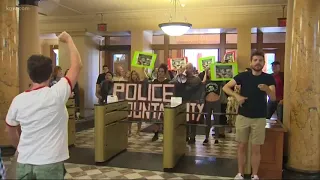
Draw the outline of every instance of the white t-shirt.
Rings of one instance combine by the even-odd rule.
[[[16,126],[20,125],[22,133],[19,141],[18,150],[19,153],[17,161],[23,164],[41,165],[50,164],[63,161],[69,158],[68,143],[68,113],[66,107],[66,103],[71,95],[71,82],[66,78],[62,78],[61,80],[50,88],[48,87],[43,87],[24,92],[15,97],[12,102],[6,118],[6,122],[8,126]]]

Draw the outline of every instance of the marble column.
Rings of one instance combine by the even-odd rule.
[[[2,147],[11,145],[5,131],[5,122],[4,120],[12,100],[19,92],[18,61],[18,41],[17,43],[18,27],[17,14],[16,1],[8,0],[0,0],[0,13],[1,11],[0,20],[0,75],[1,73],[0,80],[0,146]]]
[[[151,31],[137,30],[133,30],[135,31],[131,31],[131,59],[133,58],[134,54],[135,51],[150,52],[152,52],[151,43],[152,45],[152,39],[153,35]],[[144,77],[145,76],[143,70],[143,68],[131,67],[131,70],[135,70],[139,73],[140,77]]]
[[[27,60],[31,55],[36,54],[41,54],[40,41],[39,25],[38,12],[38,0],[30,0],[28,1],[24,0],[20,0],[19,13],[19,78],[20,92],[27,90],[31,81],[27,72]]]
[[[288,151],[289,153],[287,166],[291,169],[303,172],[316,173],[320,172],[320,120],[320,83],[319,79],[320,75],[320,0],[295,0],[293,7],[292,37],[291,54],[291,62],[290,89],[289,93],[290,99],[287,103],[290,103],[290,120],[289,147]]]
[[[237,29],[238,34],[237,43],[237,55],[238,67],[240,72],[245,70],[245,68],[249,67],[251,54],[251,27],[242,27]]]

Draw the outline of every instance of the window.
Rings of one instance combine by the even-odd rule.
[[[196,67],[198,70],[198,59],[202,57],[213,56],[215,56],[216,63],[218,61],[218,57],[219,51],[218,49],[185,49],[185,55],[188,59],[188,62],[192,63],[194,67]]]
[[[55,59],[56,63],[56,66],[59,66],[59,49],[53,49],[53,50],[55,54],[55,58],[57,59]]]
[[[265,53],[265,65],[263,69],[263,72],[270,74],[273,73],[272,70],[272,65],[271,65],[275,60],[275,53]]]

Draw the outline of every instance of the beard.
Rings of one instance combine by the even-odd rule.
[[[264,66],[258,65],[253,65],[255,66],[251,66],[251,69],[258,72],[262,71],[263,67]]]

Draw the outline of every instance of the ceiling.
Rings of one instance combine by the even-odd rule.
[[[42,0],[39,4],[40,9],[40,13],[49,16],[65,16],[88,15],[92,15],[102,13],[107,13],[108,14],[116,12],[118,13],[132,11],[143,11],[162,10],[166,9],[169,11],[173,8],[171,0]],[[231,6],[235,9],[235,6],[248,6],[279,5],[280,9],[282,4],[286,4],[288,0],[180,0],[180,4],[182,4],[185,9],[198,9],[206,7],[222,7]]]

